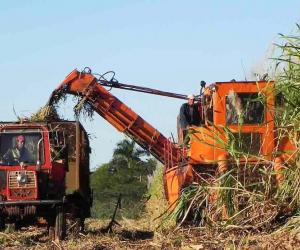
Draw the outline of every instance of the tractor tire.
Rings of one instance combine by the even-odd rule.
[[[0,214],[0,232],[5,230],[5,218],[3,214]]]
[[[57,241],[64,240],[66,236],[66,219],[65,212],[63,206],[58,206],[56,209],[55,223],[54,230],[54,240]]]

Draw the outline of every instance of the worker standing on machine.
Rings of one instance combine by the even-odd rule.
[[[188,102],[181,105],[178,122],[178,136],[179,144],[183,143],[183,141],[187,134],[188,129],[192,126],[199,126],[201,121],[200,114],[198,107],[198,103],[195,103],[195,96],[193,95],[188,95]]]

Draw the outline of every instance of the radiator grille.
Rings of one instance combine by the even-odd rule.
[[[10,171],[9,173],[8,182],[8,186],[10,189],[19,188],[36,188],[36,175],[34,171]],[[27,178],[27,179],[26,183],[19,183],[17,180],[17,178],[21,173],[26,174]]]

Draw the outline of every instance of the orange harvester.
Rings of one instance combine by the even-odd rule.
[[[52,95],[54,97],[62,92],[82,96],[92,107],[95,111],[119,131],[124,133],[133,139],[142,147],[147,150],[164,165],[164,184],[166,197],[170,204],[175,204],[183,187],[193,182],[200,182],[204,173],[221,173],[227,170],[230,163],[230,155],[227,149],[229,144],[235,139],[239,141],[240,149],[244,150],[246,146],[249,153],[247,160],[249,164],[263,164],[267,162],[274,162],[274,169],[277,173],[277,181],[281,179],[280,170],[287,159],[291,157],[295,146],[286,138],[279,139],[275,133],[274,118],[275,106],[274,83],[264,81],[218,82],[210,85],[204,89],[203,95],[199,97],[199,111],[203,119],[203,125],[189,129],[189,136],[188,145],[183,146],[173,143],[127,106],[105,89],[107,81],[97,79],[91,72],[80,72],[74,69],[65,79]],[[275,152],[282,152],[281,155]],[[239,160],[243,162],[243,157]],[[258,155],[261,157],[253,157]]]

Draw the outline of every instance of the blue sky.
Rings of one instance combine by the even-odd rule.
[[[292,0],[280,1],[260,0],[236,1],[231,0],[223,1],[170,0],[162,1],[55,1],[4,1],[0,1],[0,64],[1,80],[0,103],[1,121],[17,120],[13,108],[19,116],[27,116],[36,111],[45,104],[50,94],[69,72],[76,68],[80,70],[88,66],[96,73],[103,73],[109,70],[115,70],[118,81],[184,94],[199,92],[199,84],[201,80],[211,82],[235,79],[251,79],[252,70],[261,70],[266,65],[265,61],[274,42],[278,42],[278,33],[291,34],[300,18],[300,1]],[[167,136],[176,131],[176,117],[182,101],[160,97],[121,91],[112,91],[115,95]],[[91,136],[92,154],[92,168],[109,160],[116,142],[124,138],[102,118],[95,117],[93,121],[81,119]],[[67,103],[60,108],[67,118],[72,120],[71,103]]]

